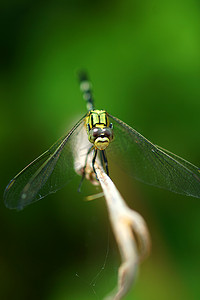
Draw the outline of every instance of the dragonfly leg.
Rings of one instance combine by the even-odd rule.
[[[103,159],[105,166],[107,175],[109,176],[108,162],[105,150],[100,151],[102,152]]]
[[[94,172],[96,176],[97,181],[98,180],[96,171],[94,166],[97,155],[97,149],[94,150],[94,155],[92,161],[92,165]]]
[[[85,171],[87,164],[88,156],[93,149],[94,146],[92,145],[89,149],[86,155],[85,163],[83,169],[82,173],[82,177],[78,188],[78,192],[82,191],[81,190],[81,187],[84,179],[85,177]]]

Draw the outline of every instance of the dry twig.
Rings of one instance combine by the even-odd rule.
[[[116,300],[120,300],[127,293],[134,282],[136,277],[139,262],[147,256],[150,250],[150,239],[147,227],[143,218],[136,212],[130,209],[126,204],[124,200],[110,178],[107,175],[104,170],[100,165],[96,164],[96,172],[106,200],[109,212],[111,223],[113,230],[120,252],[122,259],[122,263],[119,269],[118,274],[118,283],[117,292],[113,295],[106,298],[106,300],[111,299]]]
[[[110,178],[105,172],[98,157],[96,158],[95,168],[99,182],[96,180],[96,176],[93,171],[92,162],[93,155],[90,153],[87,158],[87,166],[85,169],[85,178],[95,185],[101,185],[106,201],[113,230],[119,249],[122,259],[122,263],[118,272],[118,281],[117,292],[111,294],[113,295],[108,297],[105,300],[120,300],[128,292],[135,281],[139,262],[147,256],[150,250],[150,239],[147,227],[143,218],[139,214],[128,207],[119,192]],[[77,138],[77,147],[82,150],[80,156],[80,151],[77,151],[78,154],[75,158],[75,169],[78,174],[82,175],[88,146],[86,143],[87,139],[83,139],[85,133],[83,131]],[[96,197],[92,196],[88,200],[94,199]]]

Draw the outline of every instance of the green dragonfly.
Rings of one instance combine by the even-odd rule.
[[[95,159],[100,156],[100,161],[108,175],[108,162],[112,160],[119,164],[119,160],[124,166],[125,170],[135,178],[148,184],[166,189],[184,195],[200,198],[200,169],[194,165],[180,157],[160,147],[153,144],[139,133],[124,122],[106,112],[105,110],[95,110],[91,89],[91,85],[85,73],[80,73],[80,87],[87,104],[88,111],[65,136],[60,138],[50,149],[45,152],[28,165],[9,182],[4,193],[4,197],[5,205],[11,209],[20,209],[60,189],[77,173],[82,175],[82,181],[86,174],[87,165],[89,164],[89,156],[92,157],[90,163],[93,169],[93,174],[95,174]]]

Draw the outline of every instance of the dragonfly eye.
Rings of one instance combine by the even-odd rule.
[[[110,141],[113,137],[113,132],[111,128],[105,128],[105,130],[104,128],[102,132],[103,134],[103,135],[107,137],[107,139],[108,137]]]
[[[96,137],[97,139],[98,135],[99,137],[102,131],[100,128],[94,128],[90,131],[92,131],[92,135],[95,139]]]
[[[94,143],[95,139],[101,135],[102,131],[102,129],[100,128],[94,127],[96,128],[92,128],[89,132],[89,141],[93,143]]]

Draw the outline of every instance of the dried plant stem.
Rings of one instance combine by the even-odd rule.
[[[122,259],[122,263],[119,269],[118,274],[118,283],[117,292],[113,295],[106,298],[106,300],[111,299],[116,300],[120,300],[127,293],[134,282],[136,277],[139,262],[148,255],[150,248],[150,239],[147,227],[142,217],[136,212],[130,209],[127,205],[112,181],[107,175],[103,169],[100,165],[96,164],[95,167],[97,175],[105,197],[113,230],[120,252]]]

